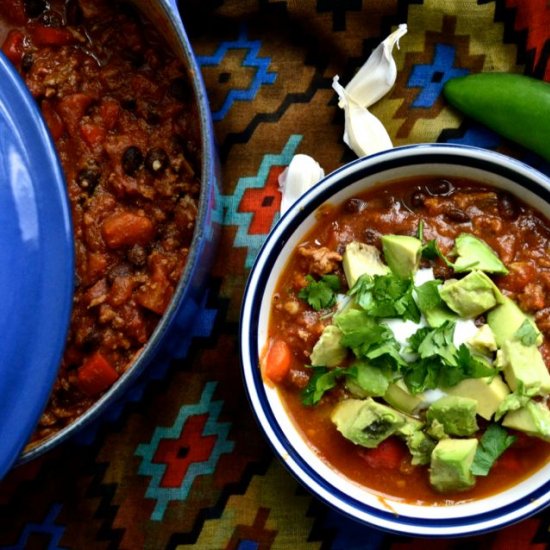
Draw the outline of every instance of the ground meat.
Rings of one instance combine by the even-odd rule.
[[[313,274],[322,275],[334,272],[342,260],[342,256],[340,254],[325,247],[314,248],[314,247],[302,246],[298,248],[298,253],[304,258],[308,259],[308,272]]]

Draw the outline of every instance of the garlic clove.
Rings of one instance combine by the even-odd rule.
[[[339,96],[339,105],[345,110],[345,129],[343,138],[345,143],[360,157],[370,155],[384,150],[391,149],[393,145],[387,131],[379,119],[351,98],[347,92],[340,84],[338,76],[335,75],[332,86]]]
[[[290,163],[280,175],[278,179],[279,185],[279,189],[282,194],[280,209],[282,215],[309,189],[324,177],[325,174],[319,163],[309,156],[304,154],[294,155]]]
[[[368,59],[355,75],[345,88],[348,95],[357,103],[361,106],[368,108],[379,100],[392,88],[395,83],[397,75],[397,68],[392,53],[395,45],[399,46],[399,39],[407,33],[407,24],[400,24],[397,29],[384,40],[371,54]]]

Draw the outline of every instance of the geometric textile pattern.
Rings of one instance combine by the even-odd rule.
[[[392,90],[370,109],[386,128],[395,146],[427,142],[456,143],[498,150],[550,174],[550,163],[462,115],[448,104],[442,94],[443,83],[456,75],[500,71],[525,74],[550,81],[550,3],[544,0],[183,0],[178,5],[206,87],[220,160],[220,184],[206,207],[220,235],[213,266],[205,275],[205,293],[191,306],[189,326],[175,327],[175,346],[161,350],[131,390],[74,440],[12,470],[0,484],[0,548],[52,548],[105,550],[193,548],[199,550],[542,550],[550,547],[550,508],[500,531],[459,539],[422,539],[392,534],[353,522],[310,495],[279,463],[259,429],[249,405],[240,372],[239,320],[247,274],[264,240],[280,216],[279,176],[297,152],[312,156],[327,174],[357,157],[342,141],[345,119],[331,84],[337,74],[346,85],[377,45],[403,22],[409,29],[393,52],[398,75]]]
[[[226,439],[231,425],[217,422],[223,403],[219,401],[211,401],[216,386],[216,382],[208,382],[205,386],[199,403],[182,406],[172,427],[157,427],[150,443],[138,445],[135,455],[143,458],[139,470],[139,474],[152,477],[145,496],[157,501],[150,519],[157,521],[162,521],[167,506],[172,501],[182,501],[186,499],[194,481],[199,476],[212,474],[221,455],[232,451],[235,443]]]
[[[267,235],[279,217],[280,195],[278,188],[278,177],[291,160],[300,142],[302,137],[298,135],[292,135],[288,140],[280,154],[265,154],[262,160],[256,176],[242,177],[238,182],[234,193],[230,196],[223,196],[222,201],[224,212],[223,225],[228,226],[238,226],[233,245],[236,249],[243,248],[247,249],[245,268],[250,269]]]
[[[231,52],[242,50],[246,52],[241,64],[241,68],[254,68],[254,73],[249,84],[246,88],[230,89],[223,103],[219,109],[211,113],[214,121],[222,120],[227,114],[236,101],[252,101],[263,84],[274,84],[277,74],[268,71],[271,59],[258,56],[261,46],[261,42],[248,40],[244,26],[240,30],[238,40],[222,43],[213,55],[207,56],[196,56],[200,67],[208,67],[221,65],[225,58]],[[219,84],[227,84],[234,75],[226,72],[220,74]]]

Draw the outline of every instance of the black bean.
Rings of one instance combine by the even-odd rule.
[[[100,171],[90,168],[84,168],[78,172],[76,180],[80,188],[85,191],[89,194],[92,194],[95,188],[98,184],[100,180]]]
[[[424,206],[424,202],[426,198],[425,194],[418,190],[412,194],[410,199],[410,203],[413,208],[420,208]]]
[[[161,118],[159,114],[153,111],[149,110],[146,115],[146,121],[149,125],[154,126],[156,126],[160,124],[161,120]]]
[[[34,63],[34,59],[33,55],[29,52],[27,52],[22,56],[21,65],[21,69],[24,73],[28,73],[31,69]]]
[[[53,12],[48,11],[39,16],[38,20],[43,26],[54,28],[58,28],[62,26],[63,22],[61,18],[58,14]]]
[[[24,4],[24,8],[26,16],[33,19],[38,17],[42,15],[48,7],[48,3],[44,0],[25,0]]]
[[[125,50],[122,54],[125,59],[129,61],[133,68],[137,69],[141,67],[145,64],[145,57],[143,53],[137,51],[129,50]]]
[[[86,353],[90,353],[94,351],[98,348],[101,343],[102,338],[100,332],[92,329],[85,337],[81,344],[82,351]]]
[[[445,215],[450,221],[458,223],[466,223],[471,221],[469,215],[462,210],[454,207],[450,207],[445,211]]]
[[[375,245],[378,243],[380,236],[379,232],[373,229],[369,228],[368,228],[364,230],[363,235],[363,240],[366,244]]]
[[[128,250],[127,255],[128,260],[136,267],[141,267],[145,266],[147,259],[147,255],[146,251],[143,246],[139,245],[140,244],[135,244]]]
[[[451,192],[453,188],[451,184],[448,180],[439,180],[433,183],[429,183],[426,187],[429,193],[433,195],[447,195]]]
[[[520,213],[520,209],[518,203],[512,196],[507,193],[501,193],[498,197],[498,210],[500,215],[506,220],[512,221],[518,218]]]
[[[135,99],[122,99],[121,104],[122,108],[126,110],[131,112],[135,111],[137,107],[137,103]]]
[[[68,0],[66,7],[66,20],[68,25],[76,26],[83,24],[84,16],[78,0]]]
[[[132,176],[140,169],[143,164],[144,159],[143,154],[139,148],[135,146],[129,146],[124,152],[122,156],[122,167],[124,171],[127,175]]]
[[[181,103],[185,103],[190,101],[191,97],[191,91],[188,83],[186,79],[182,77],[178,77],[173,79],[170,83],[168,90],[169,95]]]
[[[355,214],[361,212],[367,205],[367,203],[361,199],[353,197],[347,200],[344,204],[344,209],[346,213]]]
[[[164,149],[160,148],[154,148],[149,150],[146,156],[145,161],[145,166],[150,173],[154,175],[160,174],[167,168],[169,161],[168,155]]]

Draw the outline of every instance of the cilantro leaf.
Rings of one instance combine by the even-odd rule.
[[[489,364],[489,362],[482,357],[474,355],[469,348],[465,344],[461,344],[456,355],[458,367],[462,370],[465,378],[478,378],[495,376],[498,371]]]
[[[471,469],[472,474],[479,476],[486,476],[496,461],[510,445],[512,445],[517,438],[509,434],[507,430],[498,424],[492,422],[484,433],[479,442]]]
[[[406,385],[412,394],[417,394],[429,389],[434,389],[438,387],[439,376],[442,366],[441,360],[437,358],[428,358],[409,364],[404,370],[404,374],[403,378]]]
[[[340,289],[340,281],[337,275],[329,274],[321,277],[320,281],[316,281],[310,274],[305,277],[309,284],[299,291],[298,297],[304,300],[316,311],[331,307],[336,303],[336,294]]]
[[[519,340],[522,344],[526,346],[530,346],[536,344],[538,338],[538,334],[535,328],[532,323],[529,319],[525,319],[517,330],[514,335],[514,339]]]
[[[443,305],[443,301],[440,296],[438,288],[442,283],[442,281],[438,279],[434,279],[426,282],[419,286],[415,287],[416,300],[419,308],[422,312],[432,310]]]
[[[362,275],[348,293],[355,297],[357,304],[373,317],[384,318],[398,317],[418,323],[420,319],[420,312],[412,294],[414,286],[411,279],[402,279],[391,273],[386,275],[379,275],[371,276],[367,274]]]
[[[455,322],[447,321],[438,327],[432,328],[427,331],[422,341],[418,344],[417,351],[419,355],[422,359],[433,357],[441,357],[446,364],[455,366],[457,363],[455,355],[457,351],[453,343],[453,338],[455,326]]]
[[[314,370],[307,386],[302,392],[301,398],[304,405],[309,406],[316,405],[321,399],[326,392],[335,387],[339,378],[344,375],[345,369],[340,368],[314,367],[309,367]]]

